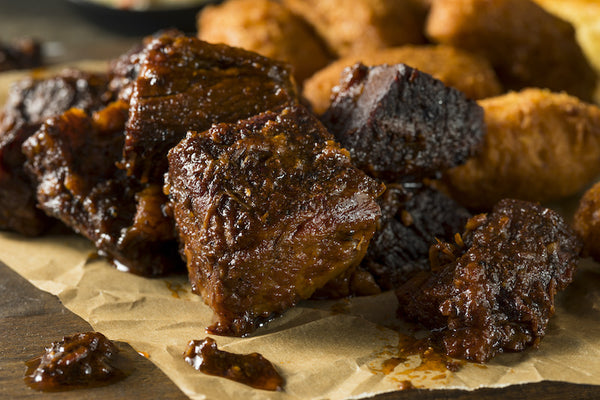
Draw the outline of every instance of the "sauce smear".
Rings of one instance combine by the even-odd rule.
[[[65,337],[60,341],[53,343],[47,347],[45,353],[27,362],[27,370],[24,380],[27,385],[33,389],[41,391],[59,391],[104,386],[118,381],[129,375],[121,369],[124,360],[119,359],[118,350],[114,343],[98,332],[87,332]]]
[[[185,361],[196,369],[204,373],[222,377],[248,385],[254,388],[275,391],[279,391],[283,390],[284,381],[270,361],[266,359],[261,355],[257,353],[242,355],[219,350],[215,341],[208,337],[203,340],[193,340],[189,342],[184,355]]]

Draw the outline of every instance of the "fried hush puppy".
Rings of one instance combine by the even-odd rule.
[[[600,174],[600,108],[563,93],[555,93],[540,89],[527,89],[520,92],[513,92],[500,96],[479,101],[484,110],[487,133],[484,138],[482,150],[463,165],[447,171],[443,179],[453,197],[460,203],[470,208],[486,210],[502,198],[509,197],[544,202],[575,194]]]
[[[597,72],[600,70],[600,3],[596,0],[534,0],[537,3],[553,14],[570,22],[576,29],[576,36],[583,50],[588,58],[594,66]]]
[[[369,50],[409,44],[424,43],[423,30],[419,20],[418,14],[410,0],[355,0],[350,3],[345,0],[283,0],[283,4],[306,20],[325,41],[333,52],[338,56],[344,56],[354,53],[359,53]]]
[[[407,45],[403,46],[367,52],[342,58],[332,63],[305,81],[303,91],[303,95],[310,103],[315,114],[322,114],[330,105],[333,88],[338,84],[343,70],[359,62],[369,66],[402,63],[429,74],[435,78],[442,81],[445,85],[461,91],[470,99],[479,99],[498,95],[503,92],[494,71],[487,60],[464,51],[450,46],[439,45],[435,46],[425,45],[417,46]]]
[[[554,313],[554,295],[571,283],[581,248],[581,242],[560,215],[537,204],[518,200],[505,199],[498,203],[490,214],[481,214],[473,217],[466,224],[464,235],[456,237],[456,243],[439,242],[430,248],[431,271],[416,276],[398,289],[399,313],[421,323],[428,328],[436,331],[442,348],[449,356],[483,362],[504,351],[521,351],[530,346],[536,347],[545,334],[549,319]]]
[[[213,43],[222,43],[252,51],[277,60],[287,62],[294,67],[294,76],[300,83],[333,60],[324,42],[304,20],[276,1],[270,0],[231,0],[218,5],[204,7],[198,17],[198,38]]]
[[[600,181],[587,190],[580,201],[574,216],[573,226],[578,235],[582,238],[584,244],[583,255],[592,257],[595,260],[600,262]]]
[[[563,90],[584,100],[592,101],[597,77],[576,40],[574,29],[571,24],[549,13],[530,0],[446,0],[433,2],[426,26],[426,33],[434,41],[442,44],[453,45],[483,56],[489,60],[496,70],[502,84],[508,89],[518,90],[527,87],[539,87],[557,91]]]

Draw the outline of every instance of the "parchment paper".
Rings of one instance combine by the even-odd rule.
[[[182,354],[188,341],[207,337],[204,328],[213,322],[212,311],[191,291],[185,275],[161,279],[146,279],[115,270],[105,260],[95,257],[94,247],[85,239],[71,235],[28,239],[16,234],[0,233],[0,259],[37,287],[58,296],[64,305],[111,339],[128,342],[139,352],[146,355],[192,399],[338,399],[359,398],[401,389],[407,380],[419,388],[445,388],[474,389],[482,387],[501,387],[513,384],[551,380],[600,385],[600,268],[591,261],[582,261],[574,283],[556,299],[556,314],[551,320],[548,331],[539,348],[519,353],[500,355],[484,366],[468,362],[459,372],[418,368],[421,360],[415,355],[385,374],[383,364],[398,354],[398,343],[402,334],[414,334],[413,327],[395,318],[397,302],[392,292],[375,296],[334,301],[306,301],[269,323],[247,338],[215,337],[220,348],[237,353],[259,352],[272,361],[286,380],[285,392],[260,391],[225,379],[201,374],[185,363]],[[23,74],[0,75],[0,103],[3,103],[7,83]]]

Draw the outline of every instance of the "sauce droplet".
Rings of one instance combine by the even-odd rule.
[[[263,390],[279,391],[283,390],[284,381],[270,361],[266,359],[261,355],[257,353],[242,355],[219,350],[215,341],[208,337],[201,341],[197,340],[190,341],[184,353],[184,357],[185,361],[196,369],[206,374],[223,377],[238,382]]]
[[[87,332],[65,337],[60,341],[53,343],[47,347],[45,353],[33,359],[26,362],[27,368],[24,380],[27,385],[33,389],[41,391],[58,391],[103,386],[113,383],[125,378],[128,374],[122,370],[123,362],[118,355],[119,350],[114,343],[98,332]]]

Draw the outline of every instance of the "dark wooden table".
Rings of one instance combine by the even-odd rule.
[[[60,393],[39,393],[24,386],[25,361],[41,353],[45,345],[67,335],[92,329],[88,323],[64,308],[57,298],[35,288],[5,265],[0,262],[0,399],[31,399],[39,397],[69,399],[183,399],[187,398],[167,377],[150,362],[127,345],[123,345],[123,350],[134,362],[134,372],[122,382],[107,387]],[[100,27],[81,16],[78,10],[65,0],[0,0],[0,40],[9,40],[23,36],[36,37],[46,42],[51,62],[56,63],[86,59],[111,59],[126,51],[141,38],[142,34],[120,34],[118,27],[110,29],[110,23]],[[411,390],[378,396],[375,400],[476,399],[600,399],[600,386],[566,384],[558,382],[543,382],[500,389],[486,389],[469,392],[450,390],[431,391]]]

